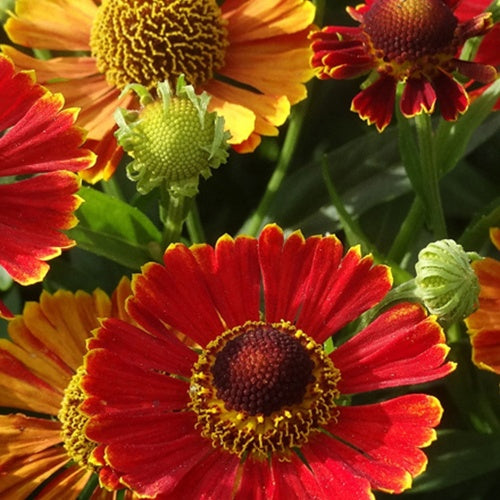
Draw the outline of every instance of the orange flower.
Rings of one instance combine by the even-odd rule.
[[[129,318],[124,311],[125,298],[130,294],[130,280],[123,278],[111,299],[104,292],[97,290],[92,293],[59,291],[52,295],[43,291],[39,302],[26,303],[23,313],[9,322],[8,329],[11,340],[0,339],[0,406],[14,412],[0,416],[0,498],[32,498],[32,493],[37,489],[37,498],[53,498],[76,499],[92,475],[92,471],[73,462],[62,442],[61,423],[56,417],[60,411],[64,392],[82,361],[85,350],[86,339],[92,336],[90,332],[98,326],[100,317]],[[98,488],[101,499],[112,499],[117,495]]]
[[[249,152],[256,148],[262,135],[278,135],[277,127],[285,121],[293,104],[305,98],[306,90],[303,83],[313,76],[308,64],[311,54],[307,39],[315,12],[313,3],[303,0],[225,0],[220,8],[215,0],[56,0],[17,0],[14,14],[4,26],[12,41],[23,46],[73,52],[71,57],[54,57],[45,61],[35,59],[9,46],[2,47],[20,68],[35,68],[41,81],[64,94],[68,103],[82,108],[80,122],[89,132],[88,144],[99,156],[97,166],[81,175],[91,182],[111,177],[122,154],[113,135],[114,129],[113,112],[118,106],[129,107],[133,98],[129,95],[120,97],[120,93],[127,83],[139,83],[151,89],[159,82],[167,79],[173,85],[180,74],[185,74],[187,82],[194,85],[197,92],[205,91],[211,96],[210,109],[222,115],[232,136],[230,141],[238,152]]]
[[[473,352],[473,362],[480,368],[500,374],[500,261],[487,257],[487,258],[473,262],[473,267],[478,277],[480,285],[479,306],[477,310],[465,320],[470,335]],[[490,235],[493,243],[500,251],[500,228],[491,228]]]

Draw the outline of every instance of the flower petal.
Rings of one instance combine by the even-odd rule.
[[[467,110],[469,103],[469,99],[467,93],[461,84],[456,81],[449,75],[441,71],[431,82],[436,94],[441,113],[444,119],[450,121],[456,120],[459,114],[463,113]]]
[[[375,124],[379,132],[382,132],[389,124],[392,118],[394,107],[397,81],[391,76],[382,74],[375,82],[355,96],[351,105],[351,110],[357,112],[362,119],[367,121],[368,125]]]
[[[351,469],[354,476],[368,479],[372,488],[390,492],[399,493],[410,487],[412,478],[421,473],[425,468],[427,460],[423,452],[418,449],[427,446],[436,438],[434,429],[440,422],[442,409],[437,399],[427,395],[413,394],[370,405],[339,407],[338,422],[330,424],[327,429],[336,439],[329,440],[317,439],[310,444],[313,451],[343,462]]]
[[[33,48],[42,48],[54,50],[89,50],[89,33],[97,8],[96,2],[89,0],[59,0],[55,2],[51,0],[38,0],[34,3],[29,0],[17,0],[15,6],[15,14],[6,22],[5,29],[11,40],[18,44]]]
[[[429,113],[433,113],[436,100],[436,95],[432,86],[425,78],[408,78],[404,88],[400,103],[400,107],[402,114],[406,117],[412,117],[422,112]]]
[[[428,317],[422,307],[416,304],[403,303],[393,307],[381,315],[362,331],[333,351],[330,356],[334,364],[341,371],[341,378],[338,387],[342,394],[356,393],[403,385],[415,384],[444,377],[454,369],[454,363],[445,363],[445,358],[449,349],[445,343],[444,333],[434,318]]]
[[[479,368],[489,370],[494,372],[500,374],[500,329],[492,330],[484,329],[473,335],[471,341],[473,352],[472,360]]]

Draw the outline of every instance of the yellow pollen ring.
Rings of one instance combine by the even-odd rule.
[[[81,380],[84,374],[84,368],[80,367],[65,390],[60,410],[58,414],[58,418],[61,424],[61,434],[65,449],[70,457],[79,465],[90,470],[95,470],[95,468],[90,462],[91,455],[96,446],[96,444],[86,438],[84,431],[88,418],[81,413],[78,408],[85,398],[80,385]]]
[[[184,74],[188,83],[196,86],[204,83],[213,77],[214,73],[224,65],[225,51],[228,44],[227,37],[226,23],[215,0],[110,0],[103,0],[99,7],[93,22],[90,39],[91,54],[96,60],[98,70],[105,75],[108,83],[121,89],[130,83],[139,83],[151,90],[158,82],[169,81],[172,85],[180,74]]]
[[[215,448],[222,448],[241,457],[249,456],[259,460],[265,459],[275,453],[283,460],[287,460],[293,448],[301,447],[309,440],[309,436],[337,417],[336,402],[340,395],[337,386],[340,379],[340,372],[335,367],[321,346],[303,332],[296,329],[289,321],[270,324],[251,321],[225,332],[208,344],[193,368],[190,390],[191,401],[189,406],[198,416],[197,426],[203,437],[210,439]],[[314,365],[312,371],[312,381],[307,385],[304,396],[299,403],[283,407],[267,415],[261,414],[251,415],[246,412],[228,409],[224,401],[218,397],[211,369],[217,356],[228,342],[244,334],[247,330],[256,327],[269,327],[295,337],[307,351]]]

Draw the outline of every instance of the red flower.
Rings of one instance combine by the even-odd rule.
[[[420,448],[432,442],[442,411],[438,400],[423,394],[413,394],[364,405],[356,404],[356,394],[439,379],[454,368],[444,361],[447,351],[441,327],[416,304],[403,303],[388,310],[364,329],[328,354],[322,343],[383,298],[391,286],[390,271],[352,247],[343,257],[342,245],[335,236],[305,238],[297,231],[285,239],[277,225],[266,226],[258,240],[245,236],[220,238],[214,248],[203,243],[188,248],[181,244],[171,245],[164,254],[164,265],[149,263],[133,281],[133,294],[126,307],[138,327],[115,319],[107,320],[89,343],[81,386],[87,397],[79,409],[89,417],[85,430],[87,437],[97,443],[91,460],[101,467],[100,480],[111,489],[127,485],[141,496],[169,498],[372,498],[371,489],[398,492],[410,487],[412,478],[423,471],[427,460]]]
[[[397,83],[403,81],[404,87],[399,108],[405,117],[412,117],[422,112],[433,113],[437,101],[442,115],[446,120],[453,121],[468,108],[468,96],[463,86],[453,78],[452,72],[457,71],[468,77],[481,82],[490,82],[496,78],[496,71],[492,66],[460,60],[457,56],[466,39],[486,34],[493,25],[490,12],[459,20],[454,14],[457,0],[367,0],[365,4],[347,10],[351,17],[360,23],[359,27],[328,26],[311,35],[313,52],[312,66],[317,69],[317,76],[321,79],[343,79],[356,77],[375,71],[379,74],[377,79],[354,97],[351,108],[370,124],[374,123],[380,132],[390,123],[393,113]]]
[[[500,261],[492,258],[487,258],[473,262],[472,266],[478,277],[480,285],[479,308],[465,320],[471,338],[473,362],[480,368],[500,374]],[[500,251],[500,228],[491,228],[490,233],[492,242]]]
[[[476,54],[473,60],[478,63],[490,65],[494,66],[498,68],[500,65],[500,24],[496,23],[493,27],[484,37],[480,44]],[[459,20],[465,20],[481,13],[491,4],[491,0],[462,0],[458,5],[456,9],[455,14]],[[473,98],[482,93],[490,85],[485,85],[477,89],[470,91],[469,95]],[[500,110],[500,98],[495,105],[493,109]]]
[[[78,112],[74,109],[62,110],[64,100],[60,94],[52,94],[34,81],[33,74],[29,72],[16,73],[10,59],[0,55],[0,131],[6,131],[0,139],[0,263],[15,281],[26,285],[42,280],[49,268],[46,261],[59,255],[62,249],[70,247],[75,243],[60,231],[75,226],[77,221],[73,213],[81,202],[76,193],[80,185],[78,177],[73,173],[89,167],[94,163],[94,154],[79,147],[84,140],[84,132],[74,124]],[[13,180],[18,176],[23,176],[23,180]]]

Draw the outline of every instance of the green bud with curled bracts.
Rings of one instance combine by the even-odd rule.
[[[230,135],[224,128],[224,120],[214,112],[207,112],[210,96],[204,92],[198,96],[191,85],[186,85],[182,75],[178,78],[175,95],[167,82],[159,82],[157,92],[160,99],[154,99],[146,88],[138,84],[130,84],[124,91],[134,90],[138,95],[142,108],[136,111],[118,109],[114,117],[119,127],[116,133],[117,141],[133,159],[127,166],[127,174],[130,179],[137,182],[137,190],[144,195],[164,182],[170,194],[176,196],[193,196],[197,193],[200,174],[205,178],[211,177],[211,170],[227,161]]]
[[[449,324],[463,319],[472,313],[477,306],[480,287],[477,277],[471,265],[471,261],[481,258],[477,254],[470,252],[465,252],[461,245],[450,239],[446,239],[430,243],[418,253],[418,261],[415,266],[416,272],[415,281],[416,285],[415,294],[424,304],[431,313],[437,316],[440,321]]]

